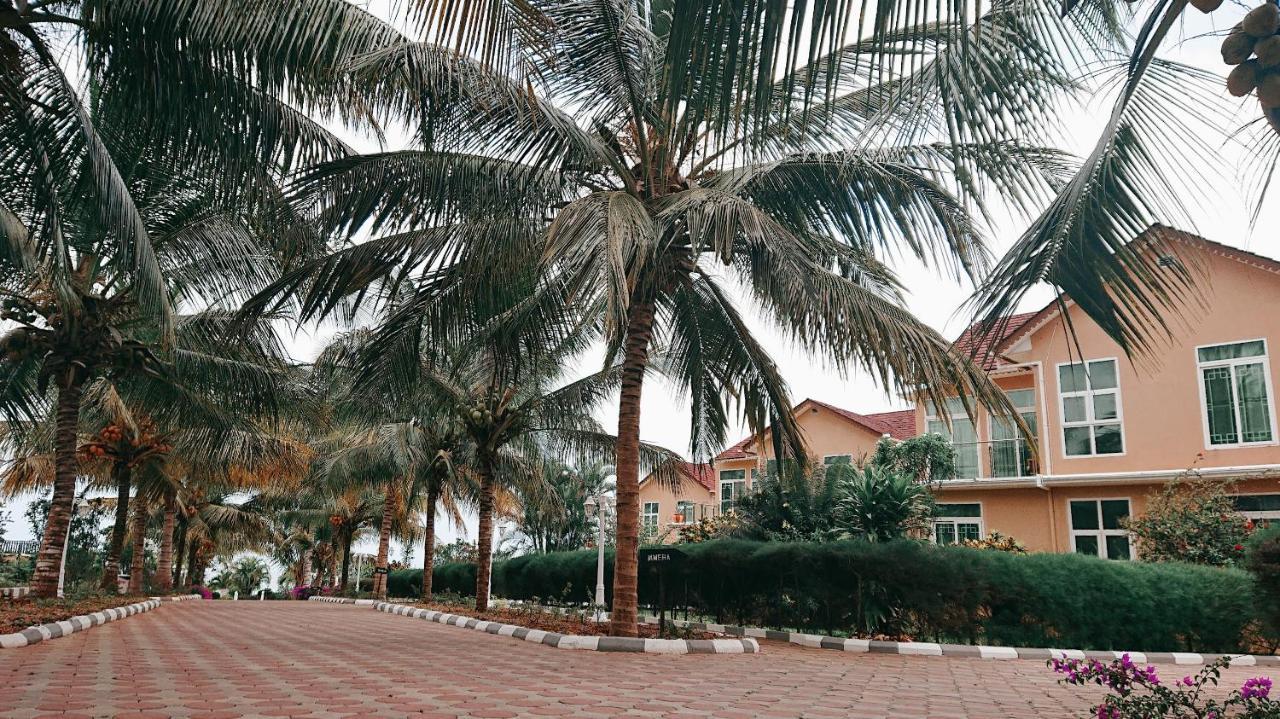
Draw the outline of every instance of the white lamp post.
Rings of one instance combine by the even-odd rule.
[[[584,502],[585,512],[588,518],[596,518],[598,527],[597,548],[597,581],[594,600],[596,608],[596,622],[607,620],[607,614],[603,610],[605,603],[605,522],[608,504],[607,489],[608,478],[599,488],[594,496],[589,496]]]

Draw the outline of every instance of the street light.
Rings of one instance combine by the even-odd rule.
[[[588,496],[584,503],[585,514],[589,518],[596,518],[598,526],[597,551],[597,581],[594,602],[596,609],[595,620],[599,622],[607,619],[607,615],[602,609],[605,605],[605,561],[604,557],[605,537],[605,521],[608,505],[606,492],[612,475],[604,480],[598,488],[594,496]]]

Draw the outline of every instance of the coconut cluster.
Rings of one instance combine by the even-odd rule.
[[[1222,60],[1227,64],[1234,66],[1227,79],[1227,89],[1233,96],[1243,97],[1255,92],[1265,113],[1270,115],[1272,110],[1280,107],[1280,19],[1280,6],[1269,1],[1251,10],[1240,23],[1233,28],[1221,45]],[[1211,1],[1194,0],[1193,4],[1203,11],[1210,12],[1221,4],[1221,0]]]

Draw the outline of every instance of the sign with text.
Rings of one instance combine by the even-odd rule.
[[[686,556],[680,549],[669,547],[661,548],[648,548],[639,550],[639,563],[644,567],[651,567],[657,569],[666,569],[678,566],[685,560]]]

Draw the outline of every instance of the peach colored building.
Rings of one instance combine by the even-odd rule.
[[[773,457],[771,435],[767,427],[763,432],[746,438],[717,455],[711,464],[695,465],[686,463],[680,487],[674,490],[648,476],[640,484],[641,525],[648,541],[672,541],[682,525],[729,511],[736,500],[752,489],[754,479]],[[859,414],[811,399],[807,399],[792,409],[813,459],[828,464],[839,462],[859,463],[871,453],[879,439],[886,434],[901,439],[913,435],[915,411],[911,410],[865,415]]]
[[[972,421],[955,401],[949,423],[923,403],[907,411],[862,415],[810,399],[794,408],[813,455],[824,462],[860,460],[885,433],[900,439],[934,431],[950,438],[958,454],[958,477],[938,484],[934,541],[948,543],[998,532],[1018,539],[1033,551],[1082,552],[1117,559],[1132,559],[1135,547],[1121,525],[1122,517],[1142,514],[1149,497],[1169,481],[1188,474],[1234,481],[1239,510],[1258,520],[1280,519],[1280,449],[1273,379],[1280,367],[1280,272],[1280,262],[1157,225],[1142,236],[1162,267],[1184,266],[1201,275],[1194,300],[1169,325],[1172,336],[1148,357],[1131,359],[1068,299],[1012,318],[997,336],[968,329],[954,344],[983,365],[1019,409],[1037,439],[1034,448],[1009,423],[980,410]],[[655,510],[659,529],[681,499],[707,505],[710,513],[725,511],[750,487],[753,474],[767,464],[771,447],[767,431],[724,450],[686,491],[671,492],[647,482],[641,488],[642,506]],[[1074,340],[1061,313],[1065,304]]]

